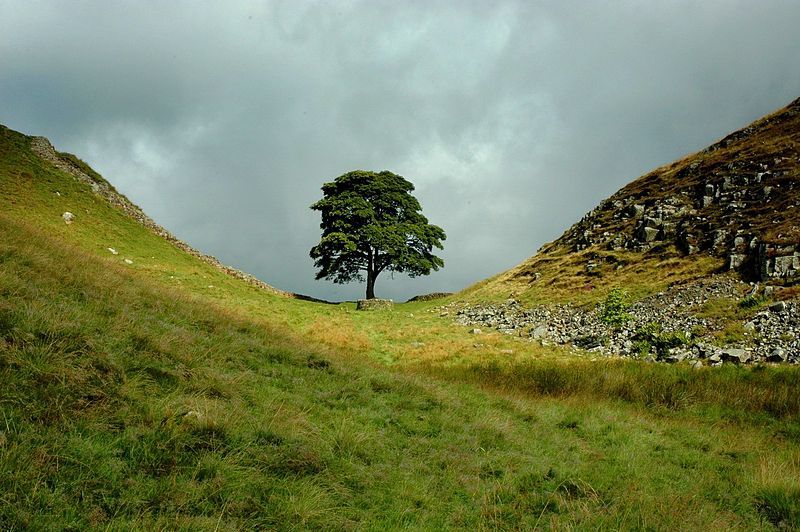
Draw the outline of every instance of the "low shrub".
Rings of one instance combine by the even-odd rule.
[[[687,334],[682,332],[665,332],[660,324],[654,322],[646,325],[638,329],[635,333],[633,337],[634,344],[640,354],[647,354],[654,352],[659,356],[663,356],[672,348],[681,346],[689,343],[689,338]]]
[[[620,288],[616,287],[610,291],[601,306],[599,316],[602,321],[610,326],[618,328],[631,319],[629,312],[630,307],[629,294]]]
[[[757,295],[749,295],[739,301],[738,306],[743,309],[753,309],[763,305],[766,301],[765,297]]]

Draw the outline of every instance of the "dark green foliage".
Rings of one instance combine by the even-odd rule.
[[[766,302],[766,298],[762,296],[754,295],[750,295],[742,299],[738,304],[739,307],[743,309],[752,309],[758,307],[762,305]]]
[[[600,308],[600,319],[605,323],[614,327],[620,327],[626,322],[632,318],[628,312],[630,306],[628,293],[618,287],[611,290]]]
[[[633,337],[633,341],[638,348],[641,354],[646,354],[652,352],[660,356],[665,355],[669,349],[687,344],[689,340],[685,334],[680,332],[665,332],[660,324],[656,323],[649,323],[636,331]]]
[[[388,172],[353,171],[345,174],[322,186],[324,198],[310,207],[321,212],[322,240],[309,252],[318,269],[316,279],[328,278],[339,284],[364,280],[364,271],[367,279],[367,298],[374,298],[374,281],[382,271],[405,273],[412,277],[428,274],[444,266],[443,260],[433,254],[433,248],[442,249],[442,241],[446,239],[445,232],[439,227],[428,223],[416,198],[411,193],[415,186],[401,176]]]

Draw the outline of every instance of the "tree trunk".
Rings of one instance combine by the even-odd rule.
[[[367,280],[366,299],[375,299],[374,287],[376,278],[376,274],[372,271],[368,271]]]

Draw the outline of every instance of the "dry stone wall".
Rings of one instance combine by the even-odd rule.
[[[393,308],[393,301],[389,299],[362,299],[357,301],[356,310],[364,310],[368,311],[383,310],[389,310]]]

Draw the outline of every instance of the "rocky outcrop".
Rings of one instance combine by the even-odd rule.
[[[762,280],[776,279],[793,279],[800,276],[797,271],[800,270],[800,252],[795,245],[783,245],[771,243],[759,243],[757,246],[756,259],[756,265],[758,277]]]
[[[706,254],[723,259],[728,269],[735,271],[748,280],[788,284],[800,281],[800,130],[800,99],[784,109],[724,138],[707,149],[655,170],[624,187],[584,216],[555,241],[544,246],[537,255],[513,271],[507,279],[531,283],[538,280],[537,274],[548,266],[548,257],[560,257],[570,252],[586,252],[585,273],[590,276],[615,271],[615,252],[635,252],[666,256]],[[544,275],[549,283],[553,276]]]
[[[249,274],[223,264],[217,258],[202,253],[177,238],[165,229],[156,223],[126,197],[118,192],[106,182],[94,178],[85,172],[75,163],[57,152],[46,137],[32,137],[30,146],[32,151],[45,161],[90,187],[93,193],[103,198],[157,235],[163,238],[183,251],[195,257],[229,275],[257,287],[282,296],[293,297],[294,294],[279,290]],[[71,223],[74,219],[74,215],[68,220],[66,215],[72,213],[64,213],[65,223]]]
[[[625,197],[624,192],[603,202],[568,231],[562,239],[574,252],[597,246],[616,251],[627,250],[645,252],[660,244],[674,246],[686,254],[707,253],[727,258],[728,267],[733,270],[743,271],[760,280],[795,278],[800,268],[800,249],[798,245],[763,241],[762,232],[752,228],[752,219],[761,215],[753,211],[762,209],[772,196],[791,194],[795,191],[795,179],[778,179],[789,175],[788,170],[781,168],[789,163],[800,165],[800,156],[793,152],[792,157],[763,163],[735,164],[701,175],[702,186],[640,203],[641,199],[633,195]],[[688,169],[688,173],[700,173],[704,170],[700,166]]]

